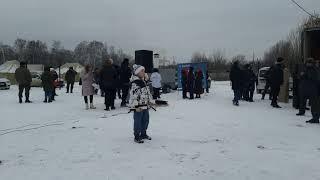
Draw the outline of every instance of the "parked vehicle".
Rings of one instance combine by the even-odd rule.
[[[5,78],[0,78],[0,90],[6,90],[10,89],[11,84],[9,80]]]
[[[37,73],[33,73],[33,71],[31,74],[32,78],[31,87],[42,87],[42,84],[41,75]]]
[[[258,77],[258,85],[256,89],[257,89],[257,93],[260,94],[262,93],[264,89],[266,84],[267,72],[269,71],[270,67],[264,67],[260,69],[259,68]]]

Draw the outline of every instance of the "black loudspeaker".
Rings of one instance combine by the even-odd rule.
[[[153,51],[145,50],[139,50],[135,51],[135,64],[136,64],[144,66],[147,73],[152,73],[153,67]]]

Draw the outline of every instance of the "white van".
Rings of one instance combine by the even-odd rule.
[[[258,79],[257,93],[260,94],[263,92],[266,84],[266,77],[268,70],[269,72],[270,67],[264,67],[260,69],[259,68]]]

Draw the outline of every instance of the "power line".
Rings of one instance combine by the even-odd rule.
[[[291,0],[291,2],[292,2],[296,5],[302,10],[306,13],[313,18],[316,18],[314,15],[309,12],[298,3],[294,0]]]

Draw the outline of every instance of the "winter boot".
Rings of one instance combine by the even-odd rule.
[[[152,140],[152,138],[146,134],[145,135],[141,135],[141,139],[150,140]]]
[[[19,98],[19,102],[21,105],[22,101],[22,98]]]
[[[107,107],[103,110],[107,111],[110,111],[110,108],[106,106]]]
[[[85,109],[88,110],[89,110],[89,106],[87,102],[85,105]]]
[[[96,109],[96,107],[92,104],[94,103],[90,103],[90,109]]]
[[[306,121],[306,123],[315,124],[319,124],[319,120],[314,119],[310,119],[312,120]]]
[[[48,103],[47,98],[42,102],[47,103],[47,101]]]
[[[295,115],[297,116],[304,116],[305,114],[305,112],[299,111],[300,112]]]
[[[144,142],[140,137],[136,136],[134,139],[134,143],[135,142],[139,144],[145,143]]]
[[[32,103],[32,100],[31,102],[28,98],[25,102],[26,103]]]
[[[111,110],[115,110],[116,109],[113,105],[111,108]]]

